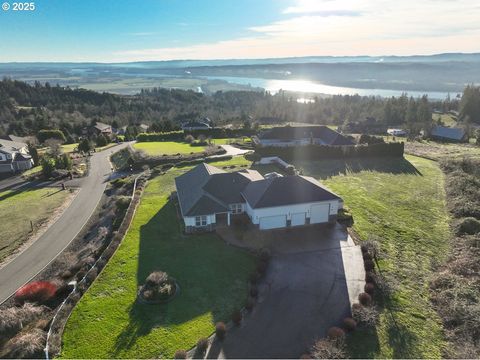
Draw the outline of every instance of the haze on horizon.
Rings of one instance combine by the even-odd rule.
[[[467,0],[407,0],[400,2],[389,0],[273,0],[257,1],[211,0],[206,3],[193,0],[145,0],[140,2],[131,0],[72,1],[37,0],[35,12],[1,11],[0,16],[0,62],[70,61],[119,62],[186,59],[245,59],[314,56],[350,56],[425,55],[454,52],[474,53],[480,51],[480,3]]]

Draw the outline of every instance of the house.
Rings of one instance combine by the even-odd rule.
[[[392,136],[403,137],[407,136],[407,132],[406,131],[402,129],[398,129],[390,128],[391,129],[387,129],[387,133]]]
[[[439,126],[435,126],[431,131],[430,137],[436,140],[454,142],[464,142],[468,141],[468,135],[465,130],[466,129],[460,128],[449,127]]]
[[[258,136],[253,138],[254,144],[262,146],[275,146],[279,147],[309,145],[354,145],[354,142],[350,139],[335,131],[325,126],[302,126],[298,127],[286,126],[284,127],[277,127],[262,131]]]
[[[96,122],[95,126],[93,126],[93,131],[94,131],[96,135],[98,135],[102,134],[109,137],[112,133],[112,129],[111,125],[105,124],[100,122]]]
[[[33,161],[28,151],[28,147],[26,143],[0,139],[0,173],[13,173],[19,171],[27,170],[33,167]]]
[[[211,127],[208,123],[199,121],[192,121],[182,124],[182,130],[186,131],[201,130],[206,130],[211,129]]]
[[[230,226],[233,216],[247,215],[251,222],[261,230],[284,228],[312,224],[326,223],[335,221],[338,211],[343,205],[342,199],[322,186],[318,181],[313,178],[305,176],[271,176],[265,178],[255,170],[243,170],[235,172],[227,172],[207,164],[203,163],[175,179],[180,211],[185,224],[185,230],[189,233],[200,231],[213,231],[216,226]]]

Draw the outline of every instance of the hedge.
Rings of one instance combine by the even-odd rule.
[[[147,142],[170,141],[183,141],[188,134],[193,135],[196,139],[199,135],[203,135],[208,138],[209,137],[214,139],[217,138],[230,138],[244,136],[251,136],[255,134],[255,131],[250,129],[240,129],[218,128],[215,128],[206,130],[182,131],[177,131],[158,133],[141,133],[137,135],[137,142]]]
[[[272,146],[256,148],[256,153],[263,157],[277,156],[287,161],[296,159],[307,160],[316,160],[336,158],[374,157],[403,157],[404,151],[404,142],[400,143],[384,143],[368,145],[335,146],[321,145],[291,146],[293,147],[276,147]]]

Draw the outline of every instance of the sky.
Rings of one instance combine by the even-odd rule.
[[[118,62],[186,59],[213,59],[295,57],[305,56],[406,55],[454,52],[480,52],[480,0],[235,0],[36,0],[34,11],[13,11],[13,0],[0,0],[11,5],[8,11],[0,10],[0,62],[64,61],[73,62]]]

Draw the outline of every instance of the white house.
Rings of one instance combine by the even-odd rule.
[[[407,132],[405,130],[401,129],[389,128],[388,130],[387,128],[387,133],[392,136],[400,137],[404,137],[407,136]]]
[[[0,173],[11,173],[30,169],[33,165],[33,161],[29,153],[27,144],[21,142],[17,142],[13,141],[0,139]]]
[[[181,212],[185,225],[186,232],[194,232],[200,230],[213,230],[217,225],[229,226],[233,217],[243,214],[247,216],[253,224],[262,230],[273,229],[332,222],[336,219],[338,211],[344,205],[341,198],[324,187],[314,178],[303,176],[277,176],[266,178],[256,171],[246,170],[230,173],[204,163],[197,166],[188,172],[176,178],[177,194]]]

